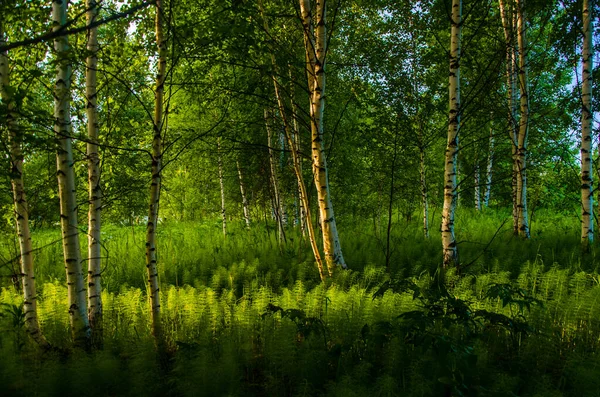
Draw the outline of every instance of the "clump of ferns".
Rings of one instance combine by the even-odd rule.
[[[5,333],[10,336],[8,339],[12,342],[16,351],[21,351],[25,346],[26,337],[25,328],[25,314],[23,305],[18,305],[2,302],[4,303],[0,303],[0,320],[5,320],[0,323],[0,332]],[[2,338],[0,338],[0,343],[2,342]]]
[[[434,283],[428,286],[418,286],[413,280],[387,280],[373,295],[373,299],[382,296],[388,289],[396,293],[411,294],[419,309],[402,313],[391,321],[365,325],[361,333],[366,347],[370,344],[383,346],[395,338],[401,339],[413,352],[412,357],[428,357],[431,363],[432,375],[434,372],[445,394],[451,393],[459,396],[475,394],[483,390],[477,383],[477,356],[475,346],[476,341],[494,334],[498,335],[504,333],[510,341],[508,348],[512,350],[520,345],[522,338],[538,332],[527,321],[524,311],[529,311],[533,305],[542,305],[541,301],[529,295],[525,290],[507,283],[490,285],[483,298],[490,301],[500,301],[503,308],[509,307],[510,315],[479,309],[473,309],[473,303],[453,295],[444,284]]]

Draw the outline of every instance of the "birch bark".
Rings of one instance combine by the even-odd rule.
[[[88,162],[88,201],[89,205],[88,216],[88,314],[93,339],[100,344],[102,338],[102,311],[101,288],[101,223],[102,193],[100,185],[100,161],[98,151],[98,133],[99,129],[97,107],[97,55],[98,48],[97,27],[88,28],[87,49],[89,54],[86,60],[86,91],[87,103],[86,107],[88,136],[87,150]],[[95,0],[87,0],[86,4],[87,12],[86,17],[88,26],[96,20],[98,13],[98,5]]]
[[[72,336],[76,345],[88,345],[90,333],[87,310],[86,291],[82,272],[78,225],[77,220],[77,207],[75,191],[75,180],[71,133],[70,100],[70,91],[71,69],[68,40],[68,36],[61,36],[54,39],[54,47],[56,54],[56,77],[54,91],[54,115],[55,123],[54,127],[57,143],[57,174],[59,191],[61,228],[68,293],[69,314]],[[67,7],[67,0],[53,0],[52,6],[53,32],[63,28],[66,23]]]
[[[491,193],[492,177],[493,166],[494,156],[494,144],[495,144],[494,140],[493,127],[491,123],[490,124],[489,149],[487,165],[486,170],[486,183],[484,196],[483,201],[483,207],[486,208],[489,206],[489,201]]]
[[[592,85],[593,53],[592,20],[591,16],[592,8],[592,0],[583,0],[583,42],[582,65],[582,84],[581,95],[582,107],[581,126],[582,130],[581,141],[581,190],[582,212],[582,243],[587,244],[593,242],[594,235],[593,212],[593,176],[592,161],[591,157],[592,153],[592,124],[593,120],[592,105]]]
[[[514,9],[513,0],[499,0],[500,15],[505,39],[506,51],[506,68],[508,113],[509,134],[511,143],[512,164],[512,200],[513,234],[519,235],[519,218],[517,181],[519,176],[517,156],[518,148],[518,137],[519,133],[517,111],[517,103],[516,98],[517,94],[516,79],[517,67],[517,52],[515,48],[514,40],[516,25],[517,13]],[[506,1],[509,1],[508,8]]]
[[[326,19],[326,0],[316,0],[316,26],[313,33],[312,28],[312,14],[309,0],[300,0],[300,6],[305,39],[305,45],[310,63],[308,67],[308,78],[310,98],[311,131],[312,141],[312,165],[314,178],[318,199],[320,217],[322,224],[323,243],[325,258],[329,274],[331,275],[337,265],[347,268],[342,252],[331,198],[326,157],[323,136],[323,117],[325,101],[325,70],[327,50]]]
[[[283,208],[281,200],[281,195],[278,176],[273,148],[273,144],[272,133],[269,121],[271,118],[268,111],[265,108],[264,113],[264,117],[267,134],[267,141],[271,180],[272,190],[273,188],[274,208],[275,216],[277,224],[278,236],[278,240],[281,244],[285,239],[283,217]]]
[[[28,204],[23,181],[23,168],[22,137],[10,87],[10,72],[8,56],[6,52],[0,52],[0,97],[7,110],[6,117],[6,125],[8,130],[11,168],[10,172],[17,234],[19,240],[21,277],[24,301],[23,305],[25,328],[30,337],[43,347],[48,348],[49,344],[41,332],[37,314],[37,296],[35,280],[32,242],[28,220]],[[0,19],[0,47],[6,44],[2,21]]]
[[[161,311],[160,292],[158,276],[156,248],[156,231],[159,207],[161,182],[162,160],[162,140],[163,116],[164,88],[166,78],[167,44],[163,30],[163,0],[156,0],[155,31],[158,50],[158,67],[156,79],[154,112],[153,119],[153,128],[152,151],[150,197],[146,237],[146,265],[148,280],[148,286],[151,309],[152,333],[159,348],[163,347],[163,331],[161,319]]]
[[[443,267],[458,265],[458,257],[454,229],[454,219],[457,197],[457,185],[456,181],[457,167],[457,157],[459,146],[460,108],[460,51],[462,4],[462,0],[452,0],[451,33],[449,79],[449,121],[447,147],[445,153],[444,198],[442,218]]]
[[[243,180],[243,176],[239,161],[236,161],[236,168],[237,166],[241,194],[242,198],[243,212],[246,226],[249,230],[250,227],[250,217],[249,204],[247,199],[245,186]]]
[[[518,142],[517,153],[517,168],[518,172],[517,185],[517,191],[519,236],[527,239],[530,238],[527,201],[527,172],[526,167],[529,119],[529,103],[528,70],[527,57],[528,53],[525,20],[525,9],[524,11],[525,0],[516,0],[517,14],[518,12],[517,23],[519,62],[518,74],[519,78],[520,100],[520,112]]]
[[[217,141],[218,157],[218,171],[220,187],[221,205],[222,229],[224,237],[228,236],[227,235],[227,228],[226,209],[225,196],[224,183],[223,168],[221,148],[221,141],[220,136]]]

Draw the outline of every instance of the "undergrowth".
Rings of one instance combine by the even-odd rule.
[[[159,226],[159,259],[163,321],[168,344],[175,353],[166,372],[157,361],[150,328],[149,307],[145,290],[144,227],[104,227],[104,349],[90,353],[71,349],[66,289],[60,244],[50,244],[60,236],[56,230],[37,231],[34,235],[36,272],[40,293],[38,305],[42,330],[56,351],[42,352],[24,335],[22,300],[17,284],[11,284],[15,246],[6,235],[0,247],[3,280],[0,295],[0,395],[23,396],[83,395],[220,396],[372,396],[600,396],[600,278],[595,260],[597,249],[581,252],[575,220],[537,215],[530,242],[514,239],[502,213],[474,214],[464,210],[457,236],[464,270],[460,276],[448,270],[444,285],[437,282],[436,273],[441,243],[435,230],[429,240],[423,239],[418,222],[396,225],[393,235],[392,277],[383,269],[383,240],[371,224],[341,222],[342,242],[351,270],[338,272],[328,283],[320,283],[308,245],[296,231],[288,230],[286,244],[278,245],[275,234],[234,225],[225,239],[218,224],[165,224]]]

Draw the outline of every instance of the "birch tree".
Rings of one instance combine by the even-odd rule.
[[[581,99],[582,106],[581,125],[581,146],[580,150],[581,158],[581,195],[582,217],[582,230],[581,235],[582,243],[587,244],[593,242],[594,236],[593,211],[593,176],[592,161],[591,157],[592,153],[592,124],[593,120],[592,105],[592,82],[593,60],[593,52],[592,19],[591,15],[592,9],[592,0],[583,0],[583,40],[582,63],[582,76]]]
[[[102,335],[102,310],[101,287],[101,224],[102,192],[100,184],[100,160],[98,152],[98,133],[99,129],[97,103],[97,55],[98,48],[97,27],[89,27],[87,34],[87,47],[88,55],[86,59],[86,93],[87,103],[86,107],[88,136],[87,150],[88,164],[88,273],[88,315],[94,341],[101,341]],[[88,25],[93,24],[98,15],[98,5],[96,0],[86,0],[86,19]]]
[[[267,141],[270,171],[270,178],[273,194],[273,199],[274,203],[273,208],[277,224],[279,242],[283,242],[285,240],[283,215],[284,211],[283,207],[278,174],[274,156],[272,133],[269,123],[270,117],[269,113],[265,108],[264,113],[264,117],[267,134]]]
[[[220,187],[221,209],[222,226],[223,236],[226,237],[227,235],[227,228],[226,209],[225,194],[224,183],[223,166],[221,146],[221,140],[219,136],[217,140],[218,171],[219,183]]]
[[[154,111],[153,118],[153,127],[150,200],[146,236],[146,264],[148,280],[148,288],[151,306],[152,332],[159,348],[164,344],[161,319],[159,283],[157,266],[156,245],[156,230],[157,226],[161,184],[162,150],[163,111],[164,87],[166,79],[167,47],[167,41],[163,31],[164,17],[163,0],[156,0],[155,7],[155,31],[158,50],[158,67],[156,79]]]
[[[520,96],[520,109],[519,128],[517,144],[517,169],[518,173],[517,184],[517,201],[519,232],[519,236],[527,239],[530,237],[529,228],[527,200],[527,171],[526,166],[529,123],[529,94],[528,69],[527,58],[528,54],[524,6],[526,0],[516,0],[517,16],[517,24],[518,46],[519,59],[518,72]]]
[[[454,217],[457,199],[457,183],[456,179],[457,169],[457,161],[459,145],[460,111],[460,49],[462,14],[462,0],[453,0],[451,14],[451,32],[449,78],[449,117],[447,146],[445,151],[444,196],[441,227],[443,250],[443,267],[458,265],[458,254],[455,237],[454,226]]]
[[[61,229],[68,293],[69,315],[72,335],[76,345],[87,344],[90,336],[86,297],[86,290],[82,272],[75,186],[75,178],[72,145],[72,138],[70,108],[71,59],[67,36],[57,36],[54,40],[54,47],[56,55],[56,76],[54,90],[54,130],[57,142],[57,169],[60,209]],[[63,29],[67,22],[67,0],[53,0],[52,8],[53,32]]]
[[[515,35],[517,13],[515,12],[514,0],[499,0],[500,15],[504,34],[506,50],[506,79],[508,110],[509,138],[511,142],[512,158],[512,200],[513,234],[519,235],[519,215],[517,193],[517,182],[519,175],[517,162],[518,140],[519,131],[518,127],[517,104],[517,52],[514,39]]]
[[[238,173],[240,189],[242,200],[244,218],[246,226],[249,230],[250,227],[250,214],[249,205],[246,194],[246,190],[243,178],[242,170],[239,161],[236,161],[236,165]]]
[[[281,91],[282,86],[278,79],[279,73],[275,55],[272,50],[270,56],[273,69],[271,77],[273,83],[275,96],[277,107],[281,115],[284,128],[284,132],[291,152],[294,171],[299,189],[300,199],[305,212],[305,223],[308,236],[315,260],[321,281],[324,281],[329,274],[325,269],[319,248],[317,243],[316,236],[311,216],[308,194],[302,171],[299,147],[294,143],[294,131],[286,110],[285,100]],[[270,28],[262,7],[262,2],[259,2],[263,19],[265,31],[270,34]],[[295,113],[294,118],[298,118]]]
[[[323,121],[325,101],[325,73],[328,37],[326,31],[326,0],[317,0],[315,16],[316,26],[313,27],[313,17],[310,0],[300,0],[300,7],[307,60],[308,89],[310,98],[310,117],[312,144],[312,164],[315,186],[317,191],[319,210],[322,227],[324,254],[329,273],[332,274],[336,266],[347,267],[342,252],[330,191],[324,141]]]
[[[485,190],[483,200],[483,207],[486,208],[489,206],[489,201],[491,192],[492,180],[493,165],[494,159],[494,148],[495,140],[492,122],[490,120],[490,131],[488,149],[488,156],[486,170],[486,177]]]
[[[0,54],[0,98],[6,111],[5,116],[6,125],[8,132],[11,170],[10,170],[17,235],[19,241],[21,280],[23,292],[23,308],[25,324],[25,328],[30,337],[43,347],[48,348],[49,344],[41,332],[37,312],[37,295],[34,271],[33,252],[32,241],[29,226],[29,214],[28,205],[23,178],[23,161],[22,142],[23,138],[20,128],[10,83],[10,71],[8,54],[3,50]],[[3,22],[0,18],[0,47],[6,44]]]

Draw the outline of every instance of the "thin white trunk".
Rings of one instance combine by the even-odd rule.
[[[449,75],[449,121],[447,147],[445,153],[444,198],[442,217],[442,225],[443,267],[458,265],[458,254],[454,230],[454,219],[457,197],[457,184],[456,180],[457,166],[457,157],[459,146],[460,108],[460,50],[462,7],[462,0],[452,0],[451,26],[450,60]]]
[[[518,13],[517,23],[519,58],[519,66],[518,70],[520,94],[520,113],[518,143],[517,154],[517,169],[518,173],[517,184],[517,191],[519,230],[519,236],[527,239],[530,238],[528,217],[527,196],[527,174],[526,170],[527,148],[529,121],[529,105],[528,70],[527,57],[528,53],[526,32],[524,4],[526,0],[516,0],[517,11]]]
[[[421,195],[423,211],[423,232],[425,238],[429,238],[429,219],[428,198],[428,194],[426,176],[426,174],[425,147],[424,149],[422,141],[421,139],[420,150],[420,173]]]
[[[79,238],[79,230],[77,220],[77,206],[75,190],[75,180],[73,155],[72,151],[70,105],[70,85],[71,75],[70,52],[68,44],[68,36],[62,36],[54,39],[54,48],[56,52],[56,77],[54,91],[54,114],[55,122],[54,129],[58,146],[57,151],[57,171],[59,191],[61,227],[64,258],[67,282],[70,322],[72,334],[75,344],[80,345],[87,345],[90,335],[87,308],[86,290],[82,271]],[[67,0],[54,0],[52,6],[53,31],[57,31],[63,28],[66,23],[67,7]]]
[[[489,149],[487,165],[486,170],[486,189],[484,194],[483,205],[486,209],[489,205],[489,201],[491,192],[492,180],[493,163],[494,157],[494,140],[493,127],[491,123],[490,124]]]
[[[294,168],[300,191],[300,199],[305,210],[306,229],[308,234],[311,247],[319,273],[321,281],[324,281],[327,277],[317,243],[311,216],[307,190],[303,177],[301,166],[301,160],[299,151],[294,143],[293,137],[294,133],[285,111],[285,102],[280,89],[280,85],[276,76],[279,75],[275,55],[271,52],[271,60],[274,71],[271,77],[273,82],[275,94],[279,111],[282,117],[286,138],[291,151]],[[263,18],[265,31],[269,33],[269,27],[268,22],[264,15],[261,2],[259,1],[261,12]]]
[[[163,15],[162,0],[157,0],[155,5],[156,9],[155,20],[155,31],[158,50],[158,67],[156,79],[153,128],[150,197],[146,237],[146,264],[148,280],[148,286],[151,309],[152,331],[159,350],[164,346],[163,331],[161,319],[161,311],[160,292],[158,276],[156,246],[156,229],[158,221],[158,217],[161,183],[162,161],[162,140],[163,116],[164,87],[166,78],[167,44],[163,31]]]
[[[292,74],[291,66],[289,66],[290,92],[292,115],[292,143],[295,147],[296,151],[299,153],[301,152],[300,139],[300,132],[298,120],[299,114],[298,107],[295,98],[294,82]],[[298,181],[297,191],[298,201],[298,215],[301,232],[303,237],[306,235],[306,216],[302,199],[301,198],[301,187]],[[300,156],[300,170],[302,173],[302,159]],[[285,127],[284,132],[285,134]]]
[[[591,0],[583,0],[583,42],[582,65],[582,86],[581,93],[582,107],[581,126],[582,130],[581,141],[581,190],[582,212],[582,232],[581,236],[583,244],[588,244],[593,242],[594,233],[593,214],[593,176],[592,161],[591,157],[592,153],[592,124],[593,120],[592,103],[592,81],[593,59],[593,52],[592,19],[591,14],[593,9]]]
[[[225,193],[224,184],[223,169],[220,139],[220,136],[217,141],[218,155],[218,170],[220,187],[221,203],[221,208],[222,226],[223,234],[226,238],[227,234],[227,227],[226,212]]]
[[[500,15],[505,39],[506,51],[506,62],[507,98],[509,110],[508,117],[509,134],[511,143],[512,165],[512,177],[511,181],[512,191],[512,201],[513,233],[518,236],[519,230],[519,215],[517,193],[517,181],[519,177],[517,156],[518,146],[518,138],[519,130],[517,112],[517,81],[516,74],[518,69],[517,64],[517,52],[515,48],[514,32],[516,28],[517,13],[514,8],[513,1],[509,0],[508,8],[505,0],[499,0]]]
[[[89,205],[88,220],[88,315],[94,341],[100,344],[102,339],[102,311],[101,288],[101,223],[102,193],[100,185],[100,161],[98,151],[98,133],[99,129],[98,122],[97,99],[97,53],[98,49],[97,28],[93,27],[88,30],[87,50],[89,55],[86,60],[86,90],[87,104],[86,108],[88,136],[87,150],[88,162],[88,201]],[[87,11],[87,25],[92,24],[96,20],[98,13],[96,0],[86,0]]]
[[[236,161],[236,164],[238,172],[240,188],[240,190],[242,198],[243,212],[246,225],[247,228],[250,228],[250,215],[249,206],[247,198],[245,191],[245,186],[243,180],[242,170],[240,166],[239,161]]]
[[[37,315],[37,297],[35,281],[32,243],[28,220],[28,204],[23,181],[23,155],[21,146],[23,138],[21,133],[17,114],[10,87],[9,60],[6,52],[1,52],[0,57],[0,97],[6,108],[6,124],[9,135],[9,140],[11,171],[10,170],[16,225],[16,229],[19,242],[21,269],[21,279],[24,299],[23,308],[25,324],[25,328],[30,337],[43,347],[48,348],[49,344],[41,332]],[[0,46],[5,45],[4,28],[0,19]]]
[[[271,128],[269,122],[271,118],[269,112],[265,108],[264,113],[265,126],[267,131],[267,141],[271,180],[271,186],[272,184],[274,203],[273,208],[278,230],[278,238],[279,242],[283,242],[285,238],[284,234],[283,209],[281,198],[281,194],[279,186],[279,180],[275,160],[275,156],[273,148],[273,142]]]
[[[306,49],[310,63],[308,67],[308,84],[309,82],[312,147],[312,165],[315,185],[317,192],[320,216],[322,223],[323,244],[325,257],[329,274],[331,275],[337,265],[347,268],[342,251],[331,198],[324,141],[323,121],[325,100],[325,72],[327,49],[326,20],[326,0],[316,0],[316,26],[312,32],[312,16],[309,0],[300,0],[300,4]]]
[[[480,169],[479,164],[476,160],[476,162],[474,166],[474,184],[475,184],[474,188],[475,208],[477,211],[481,211],[481,204],[480,183]]]

